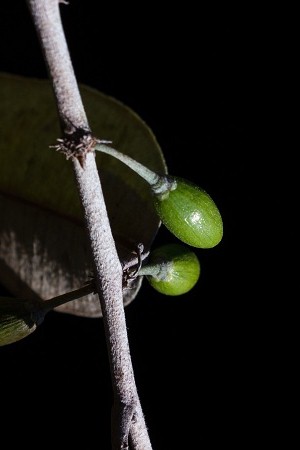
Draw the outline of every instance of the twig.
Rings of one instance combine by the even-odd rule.
[[[70,153],[85,218],[86,228],[89,240],[94,266],[96,287],[99,295],[102,309],[109,357],[114,395],[114,403],[112,413],[112,450],[123,450],[129,448],[133,450],[148,450],[152,449],[136,387],[129,348],[123,303],[122,286],[122,270],[111,231],[108,217],[94,155],[90,150],[94,142],[82,102],[66,42],[59,11],[59,0],[27,0],[38,35],[47,65],[55,96],[65,145]]]

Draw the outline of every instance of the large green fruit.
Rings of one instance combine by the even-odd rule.
[[[154,202],[157,212],[163,224],[179,239],[183,242],[194,247],[201,248],[211,248],[217,245],[221,241],[223,234],[223,224],[221,215],[216,205],[210,196],[202,189],[191,182],[175,176],[176,188],[162,195],[155,195]]]

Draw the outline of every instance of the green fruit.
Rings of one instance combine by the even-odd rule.
[[[2,346],[13,343],[22,339],[32,333],[43,320],[45,314],[42,308],[40,308],[42,302],[31,300],[27,300],[3,297],[0,297],[0,346]]]
[[[162,222],[175,236],[183,242],[194,247],[201,248],[211,248],[217,245],[221,241],[223,234],[223,224],[221,215],[216,205],[210,196],[201,188],[188,181],[178,177],[173,177],[176,182],[175,188],[161,195],[154,195],[154,201],[155,207]]]
[[[198,281],[200,273],[200,264],[198,259],[194,252],[182,245],[178,244],[167,244],[156,249],[150,254],[149,267],[159,267],[159,269],[155,275],[146,275],[147,279],[152,287],[161,293],[166,295],[173,296],[181,295],[191,290]],[[141,270],[147,271],[147,266]]]
[[[46,301],[39,299],[24,299],[5,297],[0,297],[0,347],[21,340],[33,332],[43,321],[47,313],[57,307],[91,293],[95,290],[94,282],[92,281],[84,286],[75,290],[52,298]]]

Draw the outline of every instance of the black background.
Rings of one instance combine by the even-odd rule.
[[[190,293],[178,298],[167,298],[153,291],[145,280],[137,298],[125,311],[136,382],[154,450],[204,448],[214,448],[218,445],[240,448],[252,441],[263,426],[256,403],[261,358],[258,354],[256,337],[259,332],[260,322],[256,314],[257,302],[250,293],[253,277],[249,260],[252,247],[248,210],[253,201],[250,191],[252,176],[251,169],[258,154],[256,136],[261,126],[264,106],[263,87],[263,50],[256,42],[261,25],[248,19],[244,12],[234,16],[228,10],[216,18],[215,12],[199,12],[190,7],[174,7],[166,12],[151,4],[135,6],[112,4],[96,8],[94,2],[73,1],[61,8],[66,35],[74,67],[78,80],[117,98],[135,110],[153,130],[164,153],[170,173],[190,179],[207,190],[217,203],[224,220],[224,239],[214,250],[195,250],[201,262],[202,272],[198,284]],[[43,325],[32,335],[20,342],[0,349],[1,384],[2,434],[7,433],[13,445],[25,441],[33,448],[40,448],[41,443],[37,436],[41,431],[46,444],[71,446],[81,443],[87,448],[110,449],[110,426],[111,386],[102,319],[83,319],[53,312],[48,314]],[[0,28],[0,70],[28,76],[47,77],[46,69],[34,28],[25,2],[5,2],[1,5]],[[162,226],[155,241],[155,245],[175,240]]]

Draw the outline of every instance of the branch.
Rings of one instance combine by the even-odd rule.
[[[130,353],[124,312],[122,286],[122,270],[111,231],[108,217],[94,155],[90,150],[94,142],[82,102],[66,42],[59,11],[59,0],[27,0],[28,4],[40,41],[52,83],[57,104],[58,112],[65,144],[69,149],[81,201],[83,208],[87,232],[94,266],[96,287],[101,302],[114,394],[114,403],[112,413],[112,450],[124,450],[128,448],[135,450],[148,450],[152,449],[137,392]]]

